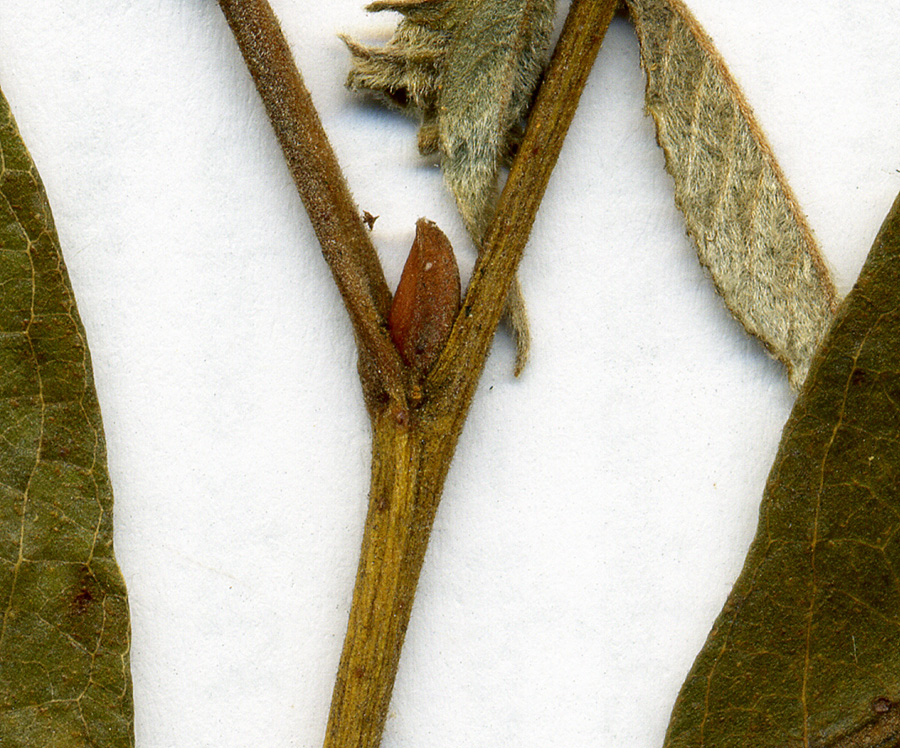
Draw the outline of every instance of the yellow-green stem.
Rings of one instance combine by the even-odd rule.
[[[368,513],[347,632],[332,701],[324,748],[370,747],[378,745],[384,726],[403,642],[431,528],[456,440],[444,427],[437,428],[437,421],[411,419],[406,412],[395,408],[382,413],[373,423],[372,471]]]

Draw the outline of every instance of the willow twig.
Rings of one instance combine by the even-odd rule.
[[[423,383],[398,357],[399,373],[394,377],[401,396],[370,409],[373,429],[371,490],[363,542],[345,640],[334,690],[324,748],[377,748],[380,742],[421,567],[449,465],[538,208],[590,70],[619,0],[573,0],[566,22],[473,273],[462,308],[455,319],[448,343]],[[264,100],[275,92],[296,97],[299,72],[265,70],[269,54],[282,68],[293,64],[287,51],[272,53],[265,47],[285,44],[265,0],[220,0],[244,52]],[[383,281],[375,252],[353,250],[347,272],[333,248],[349,244],[356,230],[353,223],[322,220],[346,211],[344,193],[303,176],[297,183],[339,285],[348,279],[367,278],[376,291]],[[306,93],[297,111],[283,109],[281,101],[266,104],[293,171],[306,168],[292,161],[298,152],[310,154],[325,137]],[[352,315],[359,314],[356,297],[341,289]],[[371,306],[381,314],[380,297],[370,289]],[[315,174],[338,173],[336,164],[329,163]],[[284,90],[278,76],[297,81]],[[311,183],[316,194],[305,195]]]
[[[374,422],[372,490],[349,622],[331,705],[325,748],[376,748],[380,742],[417,583],[447,471],[504,306],[505,298],[524,250],[539,205],[599,47],[619,0],[574,0],[505,187],[450,338],[425,385],[424,395],[418,407],[402,418],[386,417]]]

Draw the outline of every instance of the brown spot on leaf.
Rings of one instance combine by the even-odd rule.
[[[80,578],[80,582],[76,588],[76,592],[73,598],[70,606],[70,610],[73,615],[80,616],[85,615],[96,598],[96,590],[94,580],[92,575],[88,568],[84,566]]]
[[[864,369],[854,368],[851,374],[851,384],[855,386],[859,386],[867,384],[869,380],[868,374]]]

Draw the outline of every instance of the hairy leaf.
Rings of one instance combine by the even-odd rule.
[[[838,748],[890,748],[900,744],[900,393],[900,197],[883,225],[855,288],[840,307],[833,326],[816,357],[785,430],[762,503],[759,527],[741,574],[678,697],[665,744],[667,748],[783,748],[819,746]]]
[[[395,105],[420,115],[419,149],[424,154],[439,152],[444,176],[474,242],[479,246],[495,209],[500,162],[509,155],[521,130],[520,123],[529,105],[546,59],[555,7],[555,0],[380,0],[368,6],[370,11],[393,10],[405,15],[393,36],[383,47],[370,47],[345,39],[353,55],[353,67],[348,79],[349,88],[377,92]],[[509,315],[518,339],[518,371],[527,356],[527,321],[517,281],[510,290]]]
[[[129,659],[129,619],[124,583],[112,552],[112,496],[106,464],[105,445],[87,346],[44,190],[4,98],[0,95],[0,416],[0,744],[5,748],[116,748],[133,745],[133,714]]]
[[[787,367],[792,385],[799,388],[807,374],[809,363],[832,318],[837,299],[831,278],[805,219],[743,95],[709,38],[680,0],[627,0],[640,40],[642,64],[647,74],[646,106],[656,123],[658,141],[664,150],[667,167],[675,182],[675,200],[685,217],[687,229],[696,244],[701,263],[708,268],[716,286],[733,315]]]

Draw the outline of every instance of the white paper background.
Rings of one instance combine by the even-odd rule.
[[[138,748],[311,747],[320,746],[353,583],[368,481],[368,435],[348,322],[248,75],[216,3],[211,0],[3,0],[0,15],[0,81],[48,189],[91,347],[116,495],[116,545],[131,597]],[[462,437],[434,529],[387,725],[384,747],[555,746],[659,747],[677,691],[739,571],[752,535],[765,479],[793,399],[782,370],[731,320],[693,257],[642,102],[642,80],[633,30],[620,18],[611,27],[545,199],[521,271],[533,325],[534,352],[524,377],[513,381],[511,344],[499,335]],[[861,8],[844,0],[693,0],[692,5],[746,91],[845,293],[849,289],[900,183],[900,6],[893,0],[873,0]],[[393,17],[366,17],[359,0],[275,1],[276,7],[360,207],[380,216],[373,235],[392,285],[397,281],[419,215],[431,217],[449,233],[466,272],[473,255],[436,168],[417,156],[414,122],[352,97],[342,86],[349,62],[336,31],[374,39],[389,34]]]

